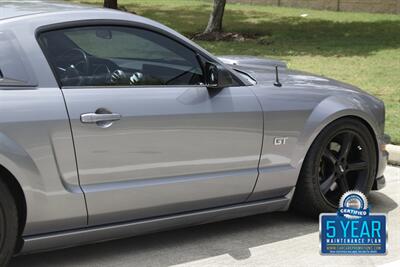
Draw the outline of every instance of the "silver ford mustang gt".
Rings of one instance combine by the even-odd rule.
[[[57,2],[29,1],[6,2],[2,1],[0,16],[0,266],[5,265],[14,253],[25,253],[77,245],[260,213],[286,210],[290,207],[312,216],[334,211],[342,194],[352,188],[367,193],[385,186],[383,174],[387,159],[385,148],[388,138],[384,133],[385,108],[383,102],[350,85],[306,73],[289,70],[283,62],[261,58],[230,56],[216,57],[176,32],[152,20],[123,12]]]

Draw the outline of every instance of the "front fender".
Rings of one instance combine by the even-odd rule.
[[[264,112],[264,139],[259,168],[259,176],[252,195],[248,200],[256,200],[274,197],[290,192],[296,185],[301,169],[304,160],[311,145],[320,132],[330,123],[340,118],[350,116],[359,118],[366,122],[374,132],[374,139],[380,133],[380,121],[376,119],[368,103],[359,95],[353,92],[345,92],[341,94],[328,95],[318,90],[311,91],[287,88],[285,92],[261,87],[253,89],[259,98]],[[275,144],[275,138],[286,138],[286,144]]]
[[[318,135],[327,125],[340,118],[352,116],[361,119],[369,125],[374,132],[374,140],[378,136],[380,131],[379,124],[374,118],[371,110],[363,101],[363,100],[356,97],[350,99],[348,96],[330,96],[319,103],[313,110],[308,118],[300,135],[292,159],[292,166],[300,170],[304,159],[313,142]]]

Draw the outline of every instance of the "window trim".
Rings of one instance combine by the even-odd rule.
[[[35,34],[36,41],[37,41],[47,62],[51,69],[54,77],[60,89],[89,89],[100,88],[104,89],[121,88],[142,88],[165,87],[205,87],[205,85],[150,85],[128,86],[63,86],[52,63],[50,62],[49,56],[40,39],[40,35],[46,32],[68,29],[99,26],[112,27],[123,27],[134,28],[153,32],[171,40],[187,48],[194,53],[202,57],[211,62],[219,64],[215,60],[215,59],[200,51],[191,45],[185,42],[173,34],[148,24],[123,20],[93,19],[95,20],[86,20],[74,21],[52,24],[42,26],[36,29]],[[242,80],[229,70],[234,80],[240,84],[237,86],[245,86],[245,84]],[[199,62],[200,66],[203,63]]]

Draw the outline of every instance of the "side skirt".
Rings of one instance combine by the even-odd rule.
[[[28,236],[23,237],[24,243],[22,249],[18,254],[25,254],[37,252],[64,248],[117,239],[130,237],[155,232],[202,224],[236,218],[263,213],[275,211],[286,210],[290,201],[290,196],[285,197],[248,203],[193,212],[130,222],[92,227],[46,234],[42,235]]]

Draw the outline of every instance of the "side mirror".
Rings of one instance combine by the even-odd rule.
[[[96,37],[100,38],[101,39],[111,40],[112,38],[112,32],[110,30],[106,29],[97,29],[96,32]]]
[[[230,86],[233,84],[233,80],[231,75],[229,71],[222,66],[209,62],[206,62],[204,67],[205,69],[205,82],[207,87],[210,88],[220,89],[225,87]]]

